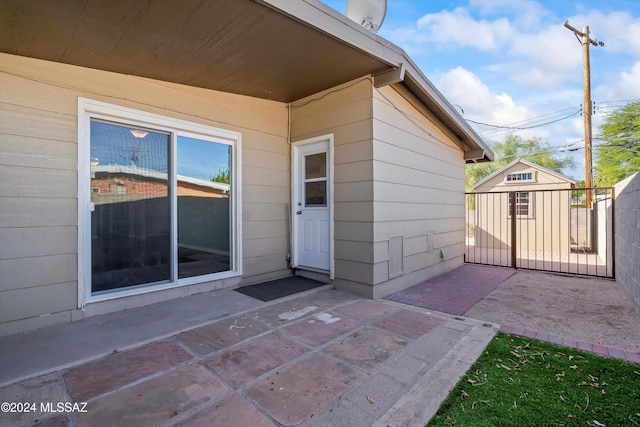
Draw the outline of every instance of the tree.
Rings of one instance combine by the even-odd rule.
[[[602,142],[595,147],[595,152],[597,159],[594,171],[594,183],[598,186],[611,186],[640,170],[640,101],[635,101],[618,110],[611,113],[605,118],[598,137]]]
[[[228,184],[230,183],[230,170],[227,168],[222,168],[224,169],[219,169],[215,175],[211,178],[210,177],[210,181]]]
[[[473,185],[516,159],[521,158],[537,164],[541,166],[559,173],[562,173],[565,168],[569,168],[574,166],[574,161],[570,158],[558,158],[549,146],[536,137],[527,139],[514,135],[508,135],[504,142],[496,144],[493,148],[496,160],[493,162],[470,165],[466,167],[466,188],[467,192],[471,191]]]

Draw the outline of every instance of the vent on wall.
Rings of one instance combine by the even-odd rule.
[[[404,257],[403,246],[403,236],[397,237],[391,237],[389,240],[389,278],[391,278],[403,274],[403,261]]]

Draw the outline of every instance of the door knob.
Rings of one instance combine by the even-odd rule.
[[[301,209],[300,211],[299,209],[296,213],[296,214],[301,215],[302,213]]]

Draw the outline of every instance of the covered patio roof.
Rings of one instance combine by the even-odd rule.
[[[292,102],[365,75],[384,76],[385,71],[402,78],[390,82],[403,85],[449,129],[454,140],[465,152],[467,162],[492,160],[493,153],[467,123],[426,78],[403,50],[359,25],[317,0],[188,0],[177,2],[146,0],[67,0],[45,1],[6,0],[0,3],[0,52],[143,77],[283,102]]]

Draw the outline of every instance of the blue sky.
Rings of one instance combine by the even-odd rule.
[[[470,123],[489,145],[503,140],[509,132],[525,137],[538,137],[555,149],[559,156],[573,156],[577,166],[564,174],[579,180],[584,178],[584,128],[580,108],[583,101],[583,67],[582,48],[575,35],[563,25],[566,20],[579,31],[588,25],[591,38],[604,42],[605,46],[591,47],[591,93],[597,109],[593,118],[594,138],[606,114],[640,98],[640,0],[535,1],[529,0],[388,0],[387,14],[378,35],[404,49],[429,80],[462,112],[465,119],[492,125],[531,128],[524,130],[510,130]],[[321,0],[344,14],[346,0]]]

